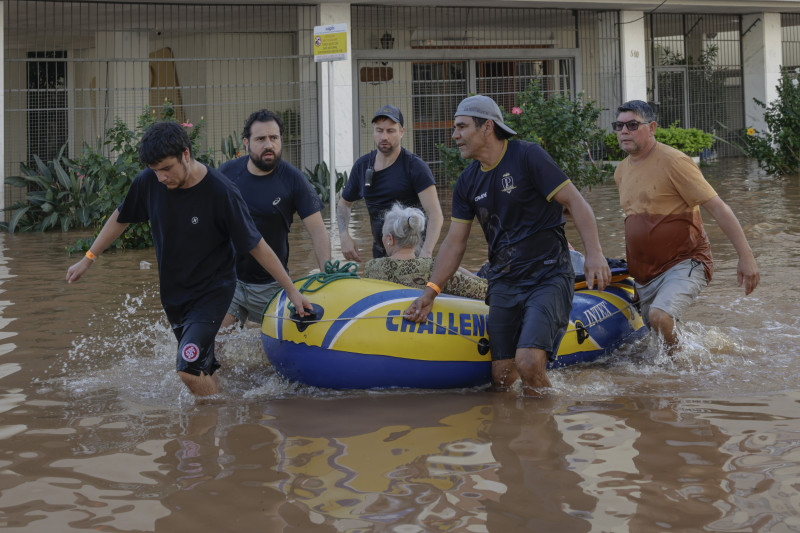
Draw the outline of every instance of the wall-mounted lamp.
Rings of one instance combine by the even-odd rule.
[[[380,40],[380,44],[382,49],[387,50],[393,48],[394,43],[396,39],[387,31],[381,36]]]

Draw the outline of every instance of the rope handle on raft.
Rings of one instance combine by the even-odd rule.
[[[325,272],[320,272],[296,279],[294,283],[305,280],[298,290],[302,293],[313,293],[335,280],[350,278],[359,279],[357,262],[347,262],[340,266],[340,261],[327,260],[325,264]],[[284,317],[264,314],[265,317],[288,320],[296,323],[300,332],[304,331],[309,325],[319,322],[333,322],[343,320],[353,320],[367,318],[395,318],[388,315],[382,316],[321,319],[325,309],[316,304],[312,304],[313,310],[305,317],[301,317],[297,314],[295,306],[290,301],[286,306],[290,313],[290,317]],[[615,311],[595,321],[584,324],[580,321],[575,322],[576,328],[567,329],[564,333],[576,332],[580,345],[590,336],[588,332],[590,328],[619,313],[628,310],[632,313],[637,309],[634,303],[629,303]],[[460,336],[478,345],[480,355],[485,355],[489,350],[489,339],[483,338],[477,341],[430,319],[434,325],[445,329],[450,333]],[[627,271],[612,276],[612,283],[620,281],[629,277]],[[586,281],[576,283],[575,289],[586,288]],[[320,284],[314,288],[310,288],[314,282]],[[277,292],[273,297],[277,297]]]
[[[264,314],[263,316],[267,318],[280,319],[291,321],[296,323],[299,331],[303,331],[310,325],[315,323],[345,321],[365,319],[375,319],[398,318],[398,315],[390,315],[370,316],[342,318],[342,317],[326,319],[316,318],[316,316],[322,317],[324,309],[317,304],[311,304],[315,308],[313,318],[310,314],[305,317],[301,317],[292,309],[290,316],[286,317]],[[477,341],[461,333],[457,330],[436,322],[435,320],[429,319],[428,321],[437,327],[445,329],[449,334],[454,334],[474,343],[478,346],[478,352],[482,355],[486,355],[489,350],[489,341],[485,337]]]
[[[358,272],[358,265],[354,262],[347,262],[341,266],[338,260],[334,261],[328,260],[325,263],[325,271],[309,275],[293,280],[295,284],[301,281],[305,280],[298,289],[300,293],[312,293],[321,289],[326,285],[338,279],[352,278],[359,279]],[[291,314],[296,314],[296,308],[291,302],[287,306]],[[279,290],[272,297],[265,307],[265,309],[269,306],[273,299],[279,295]],[[311,286],[314,282],[319,283],[317,287],[312,289]]]
[[[291,304],[286,304],[292,314],[288,317],[266,314],[262,315],[267,318],[280,319],[298,323],[303,322],[308,323],[304,328],[313,323],[360,320],[365,319],[376,319],[397,318],[401,315],[388,315],[335,318],[325,319],[318,319],[307,317],[301,317],[297,316],[296,311]],[[627,310],[632,311],[636,310],[634,304],[629,303],[613,312],[595,321],[584,324],[580,321],[576,321],[576,328],[566,329],[565,333],[578,332],[579,336],[588,336],[588,329],[621,312]],[[432,324],[438,327],[446,329],[450,333],[462,336],[472,342],[479,343],[471,338],[463,335],[459,332],[446,326],[429,319]],[[317,306],[315,303],[311,305]]]

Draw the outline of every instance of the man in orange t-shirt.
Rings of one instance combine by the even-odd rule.
[[[614,177],[620,193],[620,200],[625,216],[625,237],[628,268],[634,279],[643,317],[650,327],[660,333],[671,349],[678,343],[674,323],[711,280],[714,272],[709,240],[704,229],[699,207],[701,206],[713,216],[738,253],[738,286],[745,285],[745,295],[750,294],[759,283],[760,275],[752,252],[740,224],[728,205],[714,191],[690,157],[675,149],[656,141],[655,136],[657,125],[652,108],[645,101],[635,100],[622,104],[616,111],[617,120],[613,124],[620,147],[629,155],[616,169]]]

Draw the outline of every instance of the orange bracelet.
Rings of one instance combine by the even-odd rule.
[[[426,287],[429,287],[435,291],[436,295],[439,295],[441,292],[441,288],[437,285],[434,283],[430,281],[426,283]]]
[[[93,262],[94,262],[97,256],[94,254],[89,250],[88,249],[85,255],[85,256]]]

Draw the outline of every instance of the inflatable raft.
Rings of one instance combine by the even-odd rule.
[[[265,309],[261,331],[262,342],[267,357],[278,374],[290,380],[317,387],[341,389],[399,388],[461,388],[485,385],[491,381],[491,357],[486,326],[488,307],[481,301],[441,294],[436,299],[427,324],[419,324],[403,319],[403,312],[422,291],[389,282],[359,278],[355,275],[321,274],[294,282],[314,306],[314,316],[298,318],[284,291],[279,292]],[[632,283],[623,275],[617,275],[611,285],[602,291],[581,289],[575,292],[569,326],[548,369],[593,361],[647,332],[640,316],[631,303],[633,292]]]

